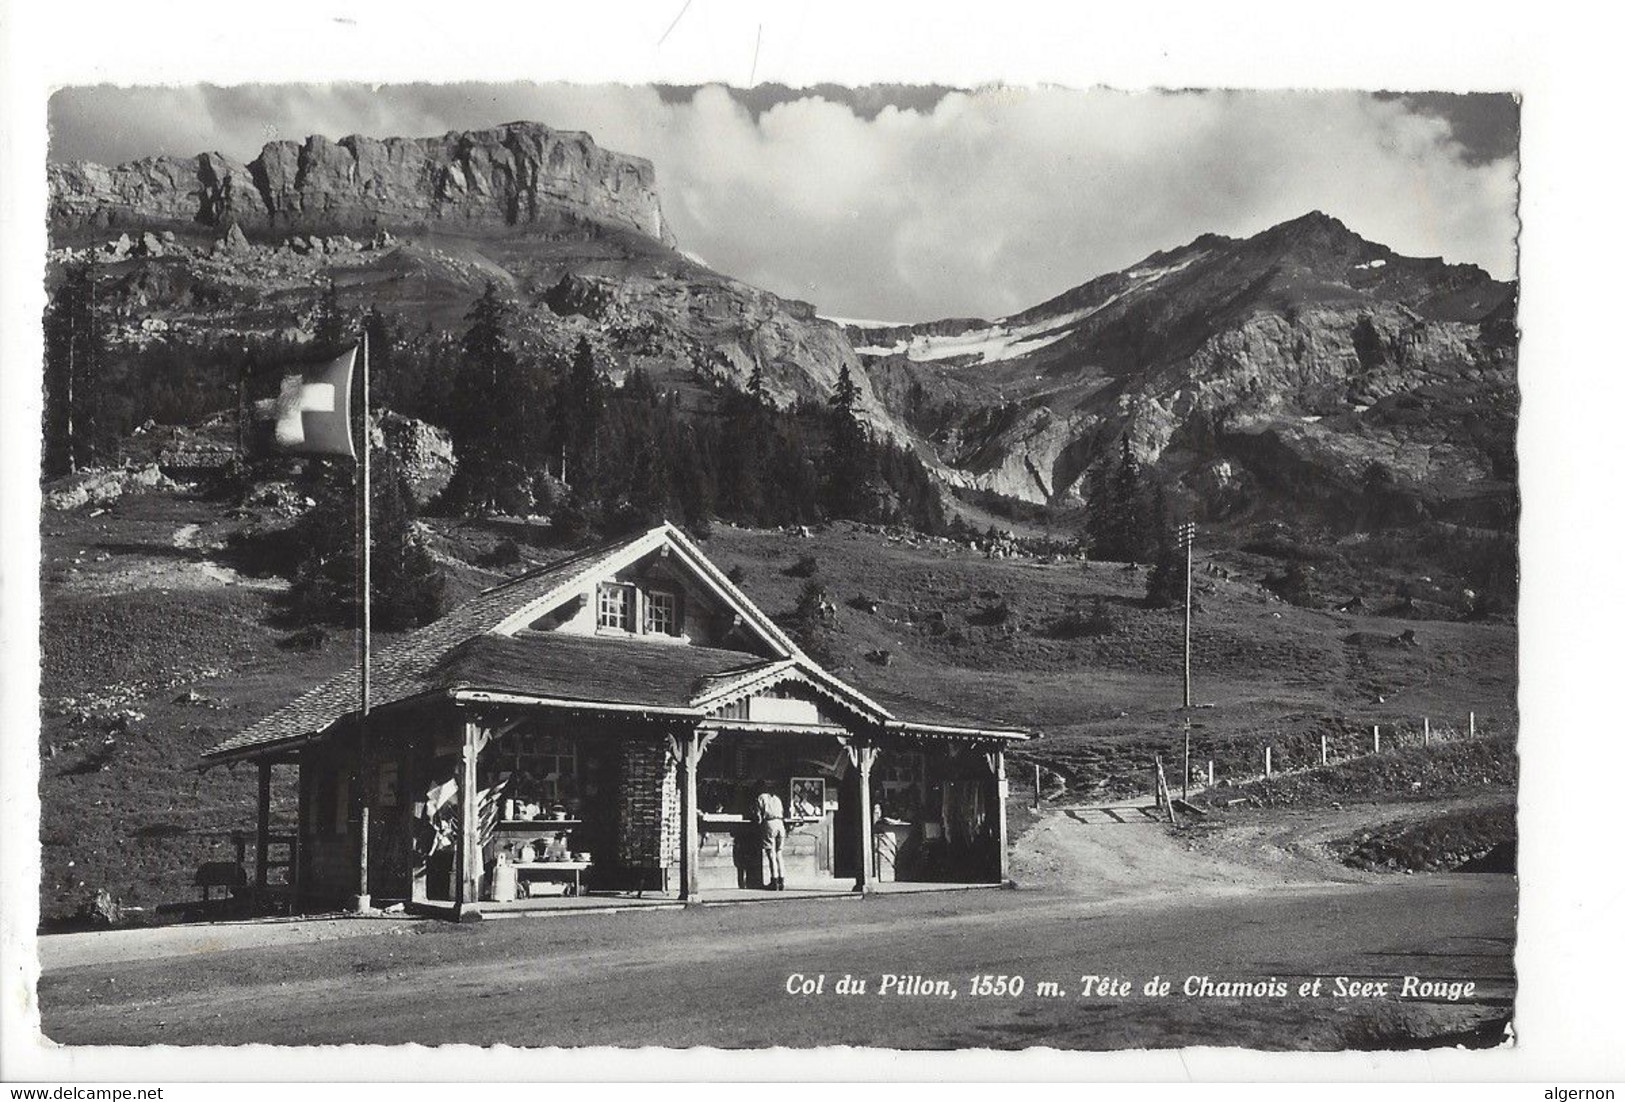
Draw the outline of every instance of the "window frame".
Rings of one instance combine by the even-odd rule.
[[[682,605],[680,595],[672,590],[649,587],[643,590],[643,615],[641,629],[643,634],[663,636],[671,638],[682,638]],[[653,621],[658,598],[669,603],[669,622],[665,628],[656,628]]]
[[[634,584],[615,581],[598,582],[595,609],[595,629],[600,632],[629,635],[636,634],[637,620],[637,588]],[[621,594],[621,603],[619,612],[620,624],[606,623],[606,600],[612,591]]]

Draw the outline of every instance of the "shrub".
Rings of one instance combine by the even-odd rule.
[[[1323,606],[1323,602],[1314,581],[1311,569],[1296,560],[1288,563],[1280,575],[1268,575],[1263,580],[1263,585],[1287,602],[1299,607],[1316,608]]]
[[[786,568],[783,572],[785,576],[796,578],[810,578],[818,572],[819,566],[817,558],[811,555],[804,555],[797,562]]]
[[[1050,633],[1055,639],[1072,639],[1088,637],[1098,637],[1113,634],[1117,629],[1116,617],[1109,606],[1100,595],[1093,598],[1087,613],[1075,605],[1052,623]]]

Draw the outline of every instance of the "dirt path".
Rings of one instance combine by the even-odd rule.
[[[1320,869],[1327,878],[1356,881],[1385,878],[1394,874],[1357,871],[1344,866],[1330,850],[1329,843],[1381,825],[1432,818],[1452,811],[1501,805],[1514,797],[1502,790],[1438,800],[1349,802],[1335,807],[1272,808],[1267,811],[1243,811],[1208,817],[1192,835],[1193,855],[1200,859],[1230,860],[1260,870],[1266,875],[1298,877]]]
[[[271,919],[170,926],[148,929],[109,930],[50,935],[38,939],[38,954],[42,971],[194,956],[280,946],[306,945],[330,940],[385,934],[416,923],[417,919],[343,916],[325,918]]]
[[[1011,860],[1011,874],[1018,884],[1040,886],[1097,899],[1151,893],[1236,892],[1282,882],[1282,875],[1227,859],[1221,854],[1197,854],[1193,846],[1163,824],[1143,815],[1135,803],[1115,802],[1111,805],[1043,809],[1038,822],[1023,834]],[[1117,822],[1103,810],[1109,806],[1127,821]]]

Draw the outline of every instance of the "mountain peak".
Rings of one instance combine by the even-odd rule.
[[[1257,239],[1265,239],[1295,241],[1330,241],[1343,242],[1364,240],[1340,220],[1317,209],[1271,227],[1256,235]]]

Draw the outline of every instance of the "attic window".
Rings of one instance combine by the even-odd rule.
[[[646,595],[644,631],[649,634],[677,635],[679,630],[676,594],[657,590],[649,590]]]
[[[631,632],[634,622],[632,617],[633,599],[633,586],[615,583],[604,583],[599,586],[597,623],[598,629]]]

